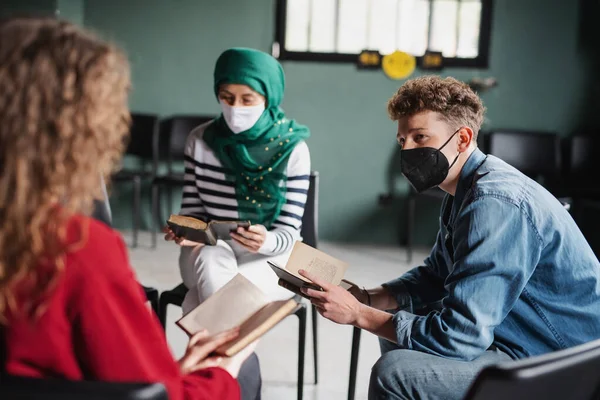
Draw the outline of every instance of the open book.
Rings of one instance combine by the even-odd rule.
[[[299,274],[298,270],[303,269],[325,281],[334,285],[338,285],[347,290],[354,285],[352,282],[342,279],[348,267],[348,263],[344,262],[299,241],[297,241],[294,246],[287,263],[284,268],[271,261],[267,262],[279,278],[279,285],[301,296],[306,297],[299,289],[303,287],[309,287],[318,290],[322,289]]]
[[[246,228],[250,226],[250,221],[212,221],[208,223],[196,218],[178,215],[171,215],[167,224],[176,236],[185,238],[191,241],[212,245],[216,245],[218,239],[225,240],[230,239],[230,232],[235,231],[238,227],[242,227]]]
[[[240,326],[239,336],[234,340],[223,345],[215,351],[218,355],[232,356],[259,338],[287,316],[293,313],[299,304],[293,299],[278,301],[270,301],[260,289],[241,274],[237,274],[233,279],[193,310],[180,319],[177,324],[190,336],[205,328],[212,335]]]

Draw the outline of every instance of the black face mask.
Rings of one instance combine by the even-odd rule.
[[[450,166],[446,157],[440,150],[445,147],[460,129],[458,129],[439,149],[428,147],[418,148],[406,150],[401,150],[401,172],[418,193],[439,185],[446,179],[450,169],[457,160],[460,154],[458,154]]]

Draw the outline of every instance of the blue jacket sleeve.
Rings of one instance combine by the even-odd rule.
[[[476,198],[462,210],[457,217],[452,241],[454,250],[454,263],[445,282],[447,296],[443,299],[441,311],[434,311],[425,316],[419,316],[400,310],[394,317],[398,342],[401,347],[459,360],[472,360],[482,354],[493,342],[495,327],[501,323],[517,301],[540,259],[542,240],[526,211],[509,199],[489,196]]]

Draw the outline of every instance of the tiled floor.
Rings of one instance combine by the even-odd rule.
[[[314,378],[311,325],[307,325],[304,400],[339,400],[347,398],[352,331],[351,327],[337,325],[319,316],[318,323],[318,351],[319,381],[318,385],[312,384]],[[257,351],[261,363],[263,382],[263,400],[296,399],[296,391],[298,328],[298,319],[289,317],[262,338]],[[370,287],[400,275],[413,265],[407,265],[404,250],[397,247],[382,247],[320,243],[320,249],[351,264],[345,277],[357,283]],[[169,289],[180,283],[179,273],[177,263],[178,249],[176,245],[159,240],[158,248],[154,250],[149,249],[150,237],[146,234],[141,234],[140,247],[130,250],[131,260],[141,283],[163,290]],[[356,392],[356,399],[366,399],[370,369],[379,356],[379,350],[377,338],[363,331],[359,359]],[[182,315],[180,309],[174,307],[169,309],[167,335],[169,343],[175,356],[181,356],[188,338],[173,322]],[[413,261],[422,260],[426,254],[422,252],[416,252]]]

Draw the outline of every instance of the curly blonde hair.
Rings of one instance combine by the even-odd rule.
[[[388,113],[391,119],[396,121],[403,117],[413,115],[423,111],[431,111],[438,112],[455,130],[465,125],[473,130],[473,142],[476,142],[478,133],[482,125],[485,108],[480,98],[467,84],[459,81],[452,77],[442,78],[438,76],[429,75],[410,80],[403,84],[388,102]]]
[[[118,49],[69,23],[51,18],[14,18],[0,22],[0,323],[6,323],[9,314],[24,314],[28,317],[37,317],[44,311],[44,305],[64,267],[64,257],[73,245],[66,242],[66,221],[76,213],[90,214],[94,198],[100,198],[100,178],[108,179],[118,165],[123,153],[130,120],[127,104],[127,94],[129,86],[129,68],[126,58]],[[80,226],[79,246],[86,238],[86,227]]]

